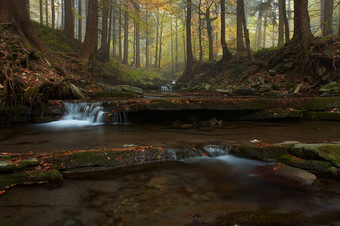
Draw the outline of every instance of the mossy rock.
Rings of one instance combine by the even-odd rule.
[[[39,163],[38,159],[34,158],[27,158],[29,159],[24,159],[18,162],[18,164],[16,168],[17,169],[21,169],[29,167],[34,167],[38,165],[39,165]]]
[[[289,154],[285,154],[281,156],[280,161],[286,164],[312,172],[322,174],[336,174],[337,170],[335,167],[333,167],[331,163],[327,161],[315,160],[306,160]]]
[[[7,161],[0,161],[0,172],[6,172],[13,171],[15,168],[15,164]]]
[[[312,110],[310,111],[317,110],[330,110],[334,108],[339,108],[340,106],[340,97],[319,97],[315,98],[309,98],[304,99],[302,103],[302,107],[306,110]]]
[[[11,186],[15,185],[24,184],[47,183],[61,183],[63,179],[62,175],[58,170],[54,169],[49,169],[51,170],[43,171],[34,170],[28,171],[29,170],[23,171],[21,171],[8,174],[0,174],[0,190],[5,189]]]
[[[134,148],[120,149],[98,150],[75,151],[73,152],[66,152],[62,154],[56,155],[51,159],[47,161],[57,164],[58,169],[63,170],[72,169],[82,167],[111,167],[113,168],[126,167],[143,164],[159,162],[164,161],[173,160],[173,154],[165,150],[154,148],[132,147]]]
[[[306,158],[308,159],[312,159],[325,160],[331,162],[332,165],[338,168],[340,168],[340,144],[297,144],[292,148],[293,153],[299,153],[297,152],[303,153]]]
[[[84,99],[85,97],[85,95],[83,93],[78,87],[71,83],[70,85],[70,89],[74,97],[78,99]]]
[[[230,153],[240,157],[263,160],[267,161],[271,161],[280,159],[281,156],[288,153],[290,148],[291,147],[281,146],[269,146],[263,145],[259,144],[261,145],[241,145],[230,151]]]
[[[327,120],[340,121],[340,113],[334,112],[315,112],[307,111],[309,112],[304,112],[303,117],[304,118],[310,120]]]
[[[135,93],[141,95],[143,94],[143,90],[141,88],[133,86],[127,85],[121,85],[119,86],[123,91]]]

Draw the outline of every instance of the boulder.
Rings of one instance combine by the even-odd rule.
[[[340,91],[340,83],[339,85],[336,81],[332,81],[334,82],[331,82],[327,84],[322,86],[319,90],[320,92],[324,92],[339,93]]]
[[[39,163],[38,159],[34,158],[27,158],[29,159],[24,159],[19,162],[18,163],[17,169],[20,169],[28,167],[34,167],[38,165],[39,165]]]

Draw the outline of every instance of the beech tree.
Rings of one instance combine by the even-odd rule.
[[[313,36],[310,29],[310,21],[308,11],[308,0],[294,0],[294,31],[293,38],[292,40],[296,42],[296,44],[300,47],[302,54],[303,57],[306,57],[306,52],[309,45],[313,38]]]
[[[68,38],[71,40],[75,39],[74,38],[74,17],[72,7],[73,9],[72,0],[64,0],[64,4],[65,11],[64,9],[65,15],[65,25],[64,32],[67,38]]]
[[[221,62],[225,62],[231,59],[231,57],[232,57],[225,39],[225,0],[221,0],[221,42],[223,54],[221,61]]]

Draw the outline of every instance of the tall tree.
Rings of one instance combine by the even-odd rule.
[[[68,38],[71,40],[75,39],[74,38],[74,20],[73,9],[72,0],[64,0],[65,10],[65,25],[64,32],[67,38]]]
[[[145,25],[146,23],[145,30],[145,59],[146,57],[145,66],[147,70],[149,67],[149,27],[147,26],[148,24],[148,9],[146,9],[145,12]]]
[[[243,52],[245,50],[243,38],[243,20],[242,16],[244,15],[244,5],[243,0],[237,0],[237,53],[239,54]]]
[[[305,58],[307,53],[307,49],[311,42],[313,38],[313,36],[310,29],[310,20],[308,12],[308,0],[294,0],[294,28],[293,41],[295,41],[300,48],[302,53],[303,58]]]
[[[129,24],[128,20],[129,20],[128,6],[128,2],[126,1],[125,0],[124,9],[124,44],[123,59],[122,63],[128,65],[128,59],[129,43],[128,45],[129,39],[128,40],[129,30]]]
[[[49,24],[48,20],[49,22],[49,18],[48,14],[49,16],[48,9],[48,0],[45,0],[45,9],[46,23],[47,28],[49,26],[48,22]]]
[[[286,10],[286,1],[284,0],[279,0],[279,29],[278,42],[278,46],[280,46],[284,44],[284,42],[288,42],[290,37],[289,31],[289,27],[287,15]]]
[[[225,62],[231,59],[232,56],[229,50],[228,46],[226,42],[225,31],[225,0],[221,0],[221,43],[223,54],[221,61],[224,62]]]
[[[83,45],[80,53],[82,58],[85,60],[85,64],[89,69],[91,66],[93,61],[97,46],[96,47],[98,35],[98,0],[90,0],[89,2],[89,6],[86,25],[87,23],[86,30],[84,43]]]
[[[52,21],[51,22],[53,30],[55,27],[55,4],[54,0],[51,0],[51,14],[52,18],[51,19]]]
[[[186,70],[191,70],[189,69],[193,66],[194,60],[192,51],[191,32],[191,21],[192,5],[192,1],[190,0],[186,0],[187,9],[186,18],[186,57]]]
[[[135,22],[136,28],[135,26],[136,32],[135,30],[136,34],[136,59],[135,66],[138,68],[140,68],[141,64],[140,59],[140,6],[138,2],[134,2],[134,4],[136,12],[136,24]]]
[[[39,4],[40,14],[40,24],[43,24],[43,1],[41,0],[39,0]]]
[[[178,62],[179,64],[178,59],[178,19],[176,15],[175,22],[175,33],[176,31],[175,36],[175,69],[177,73],[179,69],[178,68]]]
[[[101,38],[101,44],[100,48],[101,56],[101,60],[104,61],[104,62],[109,60],[108,38],[108,24],[109,6],[109,0],[102,0],[102,19]]]
[[[212,33],[213,29],[212,26],[212,22],[217,19],[217,16],[212,18],[211,15],[211,8],[214,2],[212,1],[210,2],[208,2],[205,8],[205,12],[203,12],[200,8],[200,14],[204,15],[207,25],[206,27],[208,36],[209,57],[209,61],[213,61],[214,59],[213,42],[213,38]]]
[[[119,7],[119,19],[118,23],[119,21],[118,32],[118,43],[119,53],[118,57],[121,62],[122,58],[122,4],[120,0]]]
[[[322,27],[323,27],[322,31],[322,35],[324,36],[331,35],[333,32],[332,25],[333,19],[332,21],[333,14],[333,10],[334,0],[324,0],[324,5],[323,10],[324,8]]]
[[[78,39],[81,43],[82,39],[82,0],[78,0]]]

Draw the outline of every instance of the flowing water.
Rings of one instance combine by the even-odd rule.
[[[101,174],[81,180],[66,179],[61,186],[43,185],[17,186],[0,196],[0,225],[326,225],[331,222],[340,221],[340,182],[333,179],[319,179],[311,186],[296,187],[264,181],[252,174],[252,168],[270,163],[239,158],[229,155],[220,155],[224,152],[215,148],[217,146],[206,146],[206,150],[215,158],[201,157],[185,159],[179,162],[146,170],[141,170],[118,174]],[[69,107],[63,119],[52,123],[18,125],[0,129],[0,152],[23,152],[32,151],[37,152],[81,149],[121,147],[126,144],[163,146],[169,148],[182,148],[226,143],[230,144],[247,143],[254,139],[269,143],[273,143],[293,140],[309,143],[340,141],[340,122],[315,121],[301,122],[226,122],[222,125],[203,130],[199,128],[180,129],[170,125],[134,124],[127,121],[127,116],[117,114],[117,120],[112,124],[102,124],[104,112],[99,102],[89,106]]]

